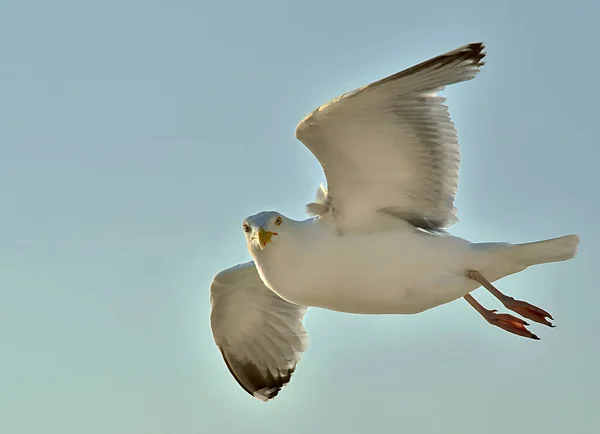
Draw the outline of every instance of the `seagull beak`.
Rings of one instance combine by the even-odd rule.
[[[273,235],[279,235],[275,232],[265,231],[265,230],[261,225],[258,230],[258,239],[259,245],[261,249],[264,249],[266,245],[270,242]]]

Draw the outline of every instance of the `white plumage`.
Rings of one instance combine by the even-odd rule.
[[[490,283],[505,276],[519,272],[532,265],[569,259],[575,255],[580,238],[573,235],[527,244],[475,243],[447,234],[444,230],[456,221],[455,198],[460,157],[457,135],[443,98],[436,94],[447,85],[472,79],[483,64],[483,44],[474,42],[379,81],[345,94],[318,108],[301,121],[295,135],[318,159],[325,172],[328,188],[320,187],[315,202],[307,204],[307,211],[315,217],[302,221],[295,221],[273,211],[263,212],[244,219],[243,226],[253,261],[219,272],[211,284],[213,336],[232,374],[246,391],[263,401],[274,397],[289,380],[307,344],[307,337],[302,322],[307,306],[364,314],[408,314],[420,312],[463,297],[489,322],[515,334],[537,339],[525,326],[525,321],[508,314],[497,314],[480,306],[469,293],[483,285],[509,309],[537,322],[550,325],[548,312],[501,293]]]

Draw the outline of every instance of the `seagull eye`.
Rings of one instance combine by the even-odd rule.
[[[277,226],[281,225],[282,221],[282,220],[281,216],[279,216],[274,220],[274,224]]]
[[[243,224],[243,229],[245,233],[249,233],[251,230],[250,226],[247,224]]]

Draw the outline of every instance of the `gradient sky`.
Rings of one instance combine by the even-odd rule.
[[[0,288],[0,432],[14,434],[371,433],[552,434],[597,432],[600,353],[597,321],[600,293],[595,273],[600,252],[598,174],[598,52],[600,7],[597,2],[445,1],[239,1],[229,2],[104,0],[100,2],[3,0],[0,6]],[[267,405],[247,396],[230,375],[213,342],[209,326],[209,284],[215,272],[248,259],[241,219],[262,209],[276,209],[294,218],[304,218],[304,207],[324,179],[319,163],[293,136],[295,125],[309,112],[332,97],[469,42],[482,40],[487,46],[487,63],[475,80],[446,89],[452,117],[457,126],[463,155],[457,204],[461,221],[451,231],[470,240],[524,242],[576,232],[583,237],[578,258],[569,262],[539,266],[500,281],[499,288],[551,311],[558,328],[531,327],[543,340],[533,342],[491,327],[463,300],[414,316],[358,316],[310,309],[305,320],[311,342],[288,388]],[[501,306],[481,290],[475,294],[488,308]]]

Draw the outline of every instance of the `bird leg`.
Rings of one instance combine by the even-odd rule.
[[[466,274],[468,278],[475,280],[488,290],[495,297],[502,302],[502,303],[506,308],[518,313],[522,316],[538,323],[546,325],[550,327],[554,327],[546,318],[553,320],[552,316],[544,310],[536,306],[530,304],[524,301],[518,300],[504,294],[495,287],[488,281],[477,271],[471,270],[467,270]]]
[[[539,337],[529,331],[525,326],[530,325],[523,320],[509,314],[500,314],[495,310],[489,310],[485,308],[469,294],[462,297],[483,316],[490,324],[501,328],[511,333],[521,336],[537,340],[539,340]]]

